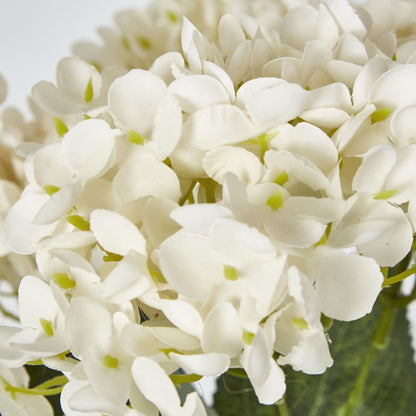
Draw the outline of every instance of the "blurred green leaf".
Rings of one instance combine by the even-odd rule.
[[[332,343],[330,347],[335,364],[325,374],[313,376],[293,371],[290,367],[285,367],[287,390],[285,399],[290,416],[344,416],[347,403],[371,347],[371,341],[381,313],[381,305],[377,304],[372,313],[360,320],[353,322],[335,322],[329,333]],[[356,406],[348,416],[384,416],[416,414],[416,396],[414,392],[416,384],[416,366],[413,361],[413,352],[411,348],[407,322],[404,309],[397,311],[387,349],[380,351],[375,349],[363,388]],[[259,416],[277,415],[281,414],[276,406],[260,406],[248,381],[225,374],[219,381],[217,394],[215,396],[215,407],[221,416]]]

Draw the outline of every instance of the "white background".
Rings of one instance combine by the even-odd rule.
[[[111,25],[114,12],[120,9],[134,6],[141,7],[145,4],[147,0],[0,0],[0,72],[6,79],[8,83],[8,96],[2,107],[9,105],[16,106],[20,109],[27,109],[26,98],[34,84],[41,80],[55,81],[55,66],[59,59],[71,54],[71,45],[80,40],[90,40],[98,44],[99,38],[95,31],[96,27],[103,25]]]

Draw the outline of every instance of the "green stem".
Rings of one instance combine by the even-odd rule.
[[[60,387],[66,384],[68,381],[66,377],[67,376],[61,375],[63,376],[57,376],[42,383],[36,386],[35,389],[47,389],[53,387]]]
[[[367,378],[368,372],[372,362],[376,354],[377,350],[372,344],[367,354],[363,365],[351,392],[343,414],[343,416],[351,416],[354,410],[361,400],[361,396],[366,378]]]
[[[406,270],[393,276],[386,279],[384,281],[382,286],[385,287],[402,281],[408,277],[416,273],[416,264],[413,265],[413,266]]]
[[[283,397],[282,399],[277,402],[276,404],[278,408],[280,415],[281,416],[290,416],[289,410],[285,401]]]
[[[181,206],[183,206],[184,205],[186,201],[190,200],[190,198],[192,195],[193,190],[197,182],[194,180],[193,180],[190,186],[187,191],[180,199],[178,204]]]
[[[393,325],[396,310],[392,305],[387,305],[382,311],[380,319],[378,322],[372,338],[372,343],[368,351],[358,376],[349,397],[344,411],[342,416],[351,416],[356,408],[360,403],[364,386],[368,373],[373,361],[376,356],[378,351],[386,348],[391,330]]]

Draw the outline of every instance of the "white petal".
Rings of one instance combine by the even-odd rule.
[[[23,278],[19,287],[19,314],[22,324],[29,327],[36,328],[40,328],[40,318],[53,322],[58,312],[58,308],[56,302],[49,286],[44,282],[38,278],[31,276],[27,276]]]
[[[312,87],[310,84],[310,79],[316,71],[323,70],[327,62],[332,59],[332,52],[326,43],[321,41],[315,40],[309,40],[306,44],[303,52],[300,71],[301,75],[301,84],[306,85],[310,88]]]
[[[263,179],[272,182],[283,170],[288,174],[289,180],[299,181],[305,183],[313,189],[326,189],[329,184],[328,180],[321,170],[317,167],[309,160],[299,155],[294,155],[292,152],[271,150],[266,152],[264,159],[268,169]]]
[[[387,266],[392,267],[405,257],[411,248],[413,237],[411,224],[401,209],[392,205],[385,201],[377,201],[380,202],[384,202],[385,205],[384,210],[386,218],[395,223],[378,238],[371,242],[360,244],[357,247],[360,253],[374,258],[380,266]],[[380,212],[384,209],[380,207]]]
[[[70,211],[77,201],[82,191],[82,183],[77,182],[63,187],[57,192],[53,194],[50,198],[40,209],[33,221],[34,224],[49,224],[56,221],[65,216],[68,211]]]
[[[123,410],[124,410],[112,403],[104,397],[95,392],[91,385],[85,381],[72,380],[65,385],[61,394],[61,399],[60,401],[62,409],[67,416],[84,416],[87,411],[89,416],[100,416],[103,414],[115,414],[119,415],[124,414]]]
[[[122,406],[128,399],[130,379],[127,368],[119,364],[119,368],[109,368],[99,361],[102,357],[93,353],[88,353],[86,358],[85,356],[82,362],[84,370],[89,381],[92,385],[94,389],[100,396],[105,398],[111,402],[114,406]]]
[[[35,182],[40,186],[48,185],[63,186],[67,185],[70,182],[74,175],[65,162],[65,157],[63,152],[62,143],[57,142],[45,146],[29,155],[25,162],[25,173],[30,182]]]
[[[63,90],[70,98],[79,103],[84,103],[84,97],[87,86],[91,79],[93,93],[93,97],[99,96],[101,89],[101,76],[94,66],[89,64],[76,56],[62,58],[58,63],[56,72],[57,82],[57,86]]]
[[[171,95],[167,95],[160,101],[154,120],[152,135],[152,140],[148,143],[151,147],[154,153],[159,160],[164,160],[170,155],[175,148],[180,138],[182,131],[182,112],[176,100]]]
[[[152,326],[149,325],[149,329],[152,334],[162,345],[166,345],[169,347],[181,350],[192,351],[200,348],[200,343],[199,339],[195,337],[190,335],[179,329],[174,327]]]
[[[69,101],[67,97],[54,85],[50,82],[45,81],[41,81],[32,87],[31,95],[36,103],[44,110],[49,113],[60,117],[79,112],[79,110],[73,102]]]
[[[248,264],[258,261],[264,261],[273,259],[276,255],[276,250],[267,236],[258,231],[258,229],[232,219],[227,219],[218,219],[213,225],[210,230],[210,238],[213,246],[217,252],[218,258],[226,264],[232,265],[238,269],[242,269]]]
[[[268,235],[285,245],[289,247],[295,247],[304,248],[309,247],[318,242],[321,238],[326,228],[324,224],[308,219],[292,217],[288,215],[270,215],[265,223],[265,229]]]
[[[396,150],[391,146],[383,145],[385,146],[377,146],[372,148],[371,151],[366,154],[362,163],[355,174],[352,185],[354,190],[360,192],[366,192],[371,194],[376,193],[382,190],[387,176],[395,164],[397,157]]]
[[[205,300],[214,289],[218,283],[223,282],[223,266],[219,261],[215,252],[211,247],[208,238],[200,235],[181,230],[165,241],[160,248],[160,265],[162,272],[166,279],[172,286],[175,290],[193,299]]]
[[[361,71],[358,75],[354,83],[352,96],[354,103],[354,107],[361,109],[368,101],[370,92],[372,87],[379,77],[388,70],[390,62],[389,59],[380,55],[378,55],[373,58],[363,67]]]
[[[258,182],[263,173],[263,166],[257,157],[252,153],[242,148],[230,146],[222,146],[208,152],[203,159],[203,167],[207,174],[216,181],[221,184],[223,183],[225,175],[229,172],[235,174],[240,181],[246,185]]]
[[[146,241],[136,226],[123,216],[114,212],[101,209],[92,211],[90,218],[90,222],[91,230],[98,241],[104,249],[110,252],[122,255],[126,255],[130,250],[134,250],[144,255],[146,254]]]
[[[137,386],[147,399],[156,405],[164,416],[176,416],[180,407],[180,401],[179,396],[172,382],[161,367],[157,363],[150,359],[145,357],[135,358],[132,367],[132,372],[133,378]]]
[[[229,97],[227,92],[221,83],[213,77],[206,75],[189,75],[174,81],[169,85],[168,92],[174,95],[177,99],[183,111],[188,113],[192,113],[204,107],[216,104],[229,104]]]
[[[227,371],[230,363],[229,357],[225,354],[212,353],[204,354],[182,355],[183,354],[170,353],[169,357],[187,372],[194,373],[205,376],[218,376]]]
[[[299,116],[304,120],[312,124],[314,124],[322,128],[328,128],[330,129],[339,127],[347,121],[349,120],[349,114],[342,110],[335,108],[319,108],[305,111]]]
[[[289,198],[285,201],[281,211],[290,215],[303,217],[326,223],[332,222],[341,218],[344,213],[346,208],[344,202],[345,201],[328,198],[321,198],[297,196]]]
[[[282,356],[277,360],[280,365],[290,364],[295,371],[301,371],[307,374],[323,374],[327,368],[332,366],[333,362],[329,351],[327,339],[322,331],[320,332],[314,332],[303,337],[298,344],[293,347],[289,354]]]
[[[373,103],[381,108],[387,107],[392,108],[409,106],[416,103],[416,64],[408,64],[395,67],[384,73],[373,86],[371,90],[369,100]]]
[[[201,316],[197,309],[194,308],[191,304],[179,299],[169,300],[159,299],[160,308],[168,319],[177,327],[183,331],[189,334],[199,338],[201,337],[203,324]]]
[[[332,14],[341,28],[345,32],[350,32],[360,39],[362,39],[366,35],[367,31],[362,21],[359,16],[350,4],[341,0],[326,0],[326,4]]]
[[[226,70],[235,85],[239,85],[248,76],[250,68],[250,64],[252,52],[252,43],[250,40],[246,40],[237,47],[233,54],[229,58],[227,64]]]
[[[190,68],[193,73],[201,73],[201,60],[197,48],[195,44],[195,38],[199,38],[202,36],[195,26],[184,16],[183,21],[181,36],[181,44],[183,52],[189,64]]]
[[[180,68],[184,68],[184,60],[182,56],[179,52],[168,52],[156,58],[156,59],[148,70],[150,71],[162,79],[168,85],[175,79],[172,72],[172,69],[174,65]]]
[[[333,168],[338,162],[338,152],[333,142],[323,131],[316,127],[307,123],[301,122],[293,128],[287,129],[281,132],[273,140],[273,146],[278,148],[280,150],[286,150],[293,153],[301,155],[312,162],[324,172],[327,172]]]
[[[202,108],[189,116],[184,125],[183,135],[194,147],[207,150],[217,146],[238,143],[247,139],[254,135],[254,129],[251,123],[245,114],[237,107],[231,105],[223,104]]]
[[[143,227],[144,231],[153,245],[157,247],[166,239],[180,229],[179,225],[174,222],[174,220],[170,218],[170,213],[179,206],[172,200],[164,198],[149,198],[143,209],[142,217]]]
[[[285,81],[281,79],[273,77],[261,77],[259,78],[253,79],[246,82],[241,85],[237,92],[236,103],[239,107],[244,108],[246,102],[248,102],[252,96],[266,89],[269,89],[285,83]]]
[[[413,106],[408,106],[394,113],[391,120],[391,126],[392,132],[396,142],[397,142],[401,145],[405,145],[407,144],[416,142],[416,124],[414,121],[416,117],[416,105],[411,105]]]
[[[335,53],[338,59],[349,62],[354,63],[358,65],[365,65],[368,60],[368,56],[364,44],[356,38],[353,34],[347,32],[342,34],[342,35],[338,42]]]
[[[348,88],[352,88],[356,79],[362,68],[361,66],[356,64],[340,60],[333,59],[327,63],[327,69],[329,74],[335,81],[344,83]]]
[[[151,288],[152,284],[147,267],[147,258],[144,256],[132,250],[124,257],[105,279],[103,283],[103,296],[116,303],[122,303],[138,297]]]
[[[335,132],[335,133],[332,137],[333,142],[335,143],[339,151],[341,151],[350,143],[353,138],[355,134],[366,120],[375,110],[375,105],[368,105],[355,115]]]
[[[316,288],[322,310],[324,314],[335,319],[347,321],[358,319],[371,311],[374,304],[381,289],[383,278],[379,266],[373,259],[351,254],[345,254],[336,250],[325,247],[317,247],[316,252],[317,258],[315,267]]]
[[[158,104],[166,93],[166,85],[164,81],[156,75],[151,72],[140,69],[133,69],[127,74],[115,80],[109,90],[109,94],[108,103],[110,112],[118,125],[127,130],[133,130],[145,137],[149,135],[157,109]]]
[[[62,143],[62,148],[65,160],[68,165],[77,176],[83,179],[89,179],[95,176],[102,174],[104,170],[108,169],[107,165],[113,153],[115,145],[115,133],[105,121],[97,119],[89,119],[79,123],[68,132],[64,137]]]
[[[207,235],[211,226],[217,219],[224,218],[228,218],[232,217],[231,211],[222,205],[212,204],[192,204],[190,205],[186,205],[171,212],[170,217],[184,228],[193,232]]]
[[[81,231],[75,230],[71,232],[62,232],[54,236],[42,239],[41,244],[42,247],[45,247],[57,249],[74,249],[88,246],[96,242],[94,235],[88,231]]]
[[[235,90],[234,85],[231,79],[225,70],[212,62],[208,61],[203,61],[203,71],[205,74],[215,78],[221,83],[226,90],[228,94],[230,102],[234,102],[235,96]]]
[[[322,87],[311,90],[311,96],[310,105],[307,109],[326,108],[335,108],[343,110],[347,112],[351,111],[351,98],[350,93],[347,87],[342,83],[337,82],[326,85]]]
[[[280,30],[280,35],[282,42],[283,42],[301,51],[302,51],[306,42],[312,39],[315,29],[315,21],[318,14],[316,9],[308,5],[301,5],[290,9],[282,19]]]
[[[315,38],[321,40],[327,43],[330,48],[334,47],[339,38],[339,33],[337,25],[330,13],[325,5],[321,3],[319,6],[318,14],[316,19],[315,28]]]
[[[66,320],[66,334],[68,342],[71,351],[77,358],[82,359],[88,351],[96,352],[101,351],[109,351],[112,341],[112,322],[111,315],[105,307],[89,298],[85,297],[74,297],[71,301]]]
[[[45,225],[39,225],[33,224],[33,220],[42,206],[49,198],[47,194],[38,195],[27,191],[16,204],[9,211],[4,223],[4,233],[7,245],[16,253],[21,254],[30,254],[36,251],[39,246],[39,241],[43,238],[50,235],[56,227],[56,223]]]
[[[256,125],[268,124],[267,125],[271,124],[275,125],[285,123],[297,117],[305,110],[309,103],[310,97],[310,93],[296,84],[288,83],[282,83],[274,87],[264,89],[246,99],[245,104],[248,113]]]
[[[165,164],[157,159],[152,153],[143,148],[137,146],[132,151],[129,157],[121,166],[113,181],[113,188],[115,197],[122,206],[143,197],[152,195],[156,197],[169,198],[176,201],[180,195],[180,188],[179,181],[174,171]]]
[[[213,352],[226,354],[232,357],[238,356],[242,348],[242,329],[238,321],[238,315],[236,310],[231,303],[224,302],[216,304],[213,309],[212,308],[205,320],[202,341],[202,350],[207,353]]]
[[[246,39],[243,30],[234,16],[230,14],[226,14],[221,17],[218,26],[218,32],[219,44],[225,56],[230,56],[235,50],[239,44],[243,43]]]
[[[270,369],[267,375],[267,377],[263,384],[259,385],[253,385],[257,397],[260,403],[268,405],[272,405],[282,398],[286,390],[285,377],[283,370],[280,368],[272,358],[269,358],[270,365]]]

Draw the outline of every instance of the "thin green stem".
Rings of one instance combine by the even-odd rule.
[[[351,416],[358,405],[360,404],[365,382],[374,359],[376,356],[378,351],[386,348],[389,338],[390,333],[392,328],[396,311],[396,308],[390,305],[388,305],[383,308],[380,319],[378,322],[372,338],[372,342],[358,376],[349,397],[342,416]]]
[[[192,195],[193,190],[197,182],[194,180],[193,180],[190,186],[187,191],[180,199],[178,204],[181,206],[183,206],[184,205],[186,201],[190,200],[190,198]]]
[[[283,397],[282,399],[277,402],[276,404],[278,408],[280,415],[281,416],[290,416],[289,410],[287,406],[286,402]]]
[[[413,265],[413,266],[406,270],[391,277],[385,279],[382,286],[386,287],[393,284],[398,283],[402,281],[408,277],[416,273],[416,264]]]
[[[364,385],[366,379],[372,362],[376,354],[377,350],[372,344],[365,358],[363,365],[348,399],[344,412],[342,416],[351,416],[356,407],[360,402],[363,389]]]
[[[36,386],[35,389],[48,389],[54,387],[59,387],[64,385],[68,382],[67,378],[63,375],[61,376],[57,376],[42,383]]]

